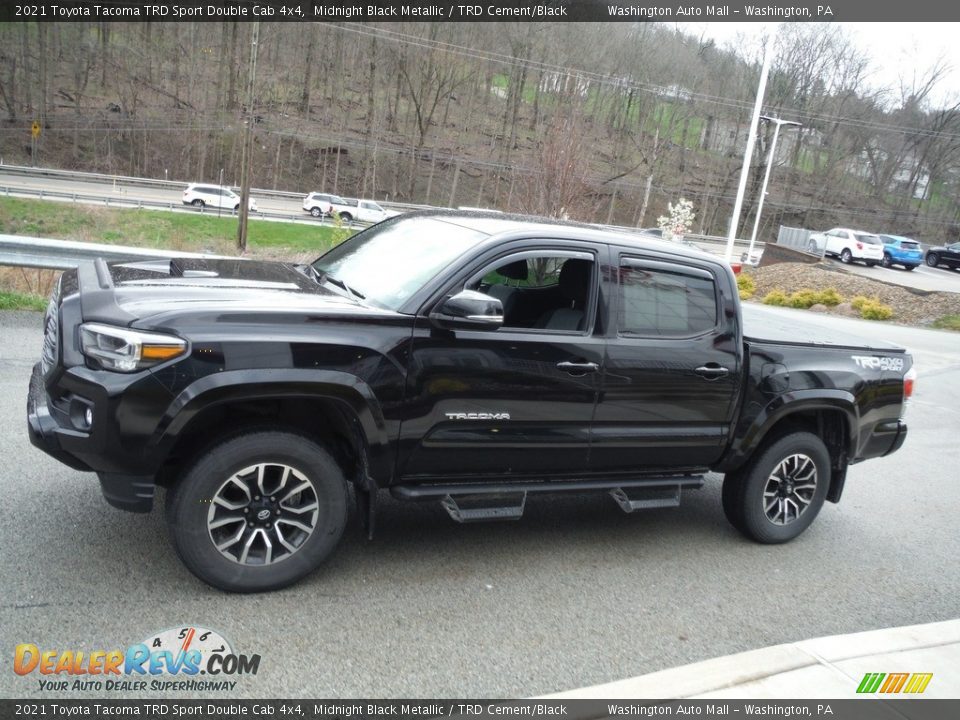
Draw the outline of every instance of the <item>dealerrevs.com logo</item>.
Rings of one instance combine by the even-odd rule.
[[[259,654],[248,655],[235,653],[229,643],[218,632],[195,626],[187,626],[163,631],[121,650],[72,650],[44,649],[33,643],[22,643],[15,646],[13,670],[17,675],[36,677],[40,690],[55,692],[92,690],[126,692],[149,691],[233,691],[238,682],[234,677],[257,675],[261,658]]]

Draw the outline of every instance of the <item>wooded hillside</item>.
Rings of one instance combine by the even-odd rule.
[[[5,163],[38,165],[193,181],[238,183],[244,122],[253,121],[252,186],[326,192],[418,203],[479,206],[629,225],[654,226],[668,203],[684,196],[695,202],[697,232],[726,234],[759,70],[759,48],[746,47],[738,55],[661,24],[475,23],[471,24],[265,23],[260,26],[252,106],[247,103],[253,23],[72,23],[8,24],[0,27],[0,155]],[[815,228],[844,225],[914,236],[930,243],[956,238],[960,231],[960,104],[938,109],[930,104],[944,68],[932,68],[909,87],[881,91],[868,86],[869,61],[835,25],[783,24],[763,111],[804,125],[782,131],[760,238],[772,241],[779,223]],[[763,127],[743,219],[748,234],[773,128]],[[44,129],[34,149],[30,125],[37,119]]]

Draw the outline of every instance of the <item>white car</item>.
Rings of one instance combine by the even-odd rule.
[[[240,205],[240,196],[233,192],[230,188],[196,183],[190,183],[183,193],[182,200],[183,204],[200,208],[207,206],[215,207],[238,212]],[[249,206],[250,211],[257,211],[256,201],[250,197]]]
[[[883,260],[884,251],[881,239],[875,234],[864,231],[844,228],[835,228],[822,233],[814,233],[809,237],[807,251],[818,254],[822,251],[824,255],[837,257],[843,262],[848,264],[854,261],[860,261],[870,267],[880,264]]]
[[[302,207],[304,211],[308,212],[314,217],[320,217],[329,216],[336,212],[350,209],[349,203],[340,196],[326,193],[313,192],[305,196]]]

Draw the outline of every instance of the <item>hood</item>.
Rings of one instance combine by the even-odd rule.
[[[320,285],[290,264],[234,259],[197,258],[174,258],[161,260],[97,263],[99,291],[84,295],[84,319],[104,319],[120,310],[126,322],[172,313],[209,312],[276,313],[303,312],[311,314],[358,315],[394,315],[394,313],[361,304],[326,285]]]

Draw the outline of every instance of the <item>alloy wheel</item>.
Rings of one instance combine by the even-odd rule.
[[[775,525],[787,525],[797,520],[811,504],[816,490],[818,478],[816,464],[807,454],[797,453],[784,458],[775,468],[768,478],[764,487],[763,498],[764,511],[768,520]]]
[[[225,557],[242,565],[268,565],[282,561],[297,552],[313,534],[317,526],[319,505],[317,491],[312,481],[304,474],[291,466],[280,463],[261,463],[243,468],[224,481],[212,498],[207,518],[208,535],[216,548]]]

